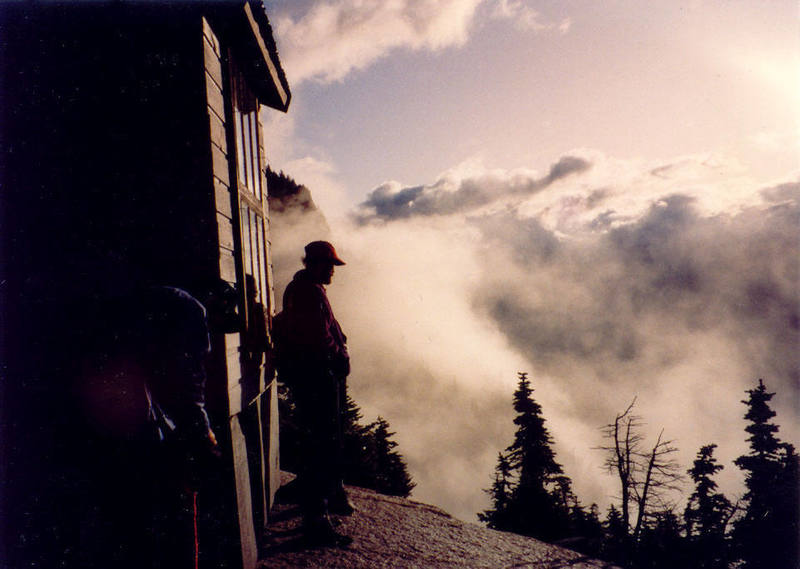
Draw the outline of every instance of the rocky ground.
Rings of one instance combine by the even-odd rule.
[[[299,508],[295,504],[277,503],[272,512],[269,535],[260,566],[265,569],[324,568],[349,569],[438,569],[450,568],[523,569],[551,569],[562,568],[585,569],[610,569],[611,565],[587,558],[573,551],[514,534],[490,530],[476,524],[459,521],[438,508],[406,499],[385,496],[365,489],[348,488],[349,495],[357,510],[352,516],[339,518],[338,530],[355,540],[347,548],[313,548],[304,543],[300,529],[301,520]]]

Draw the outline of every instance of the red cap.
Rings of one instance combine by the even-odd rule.
[[[338,256],[333,245],[326,241],[314,241],[305,246],[306,261],[319,261],[323,260],[328,261],[335,265],[344,265],[345,263]]]

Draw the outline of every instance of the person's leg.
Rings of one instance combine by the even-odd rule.
[[[307,538],[316,543],[323,545],[347,545],[351,540],[335,531],[328,515],[328,501],[335,493],[340,483],[339,467],[338,439],[336,395],[328,385],[318,383],[316,391],[309,393],[297,393],[296,402],[301,433],[301,467],[298,474],[300,480],[305,533]]]

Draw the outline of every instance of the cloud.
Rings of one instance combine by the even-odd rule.
[[[624,407],[624,399],[638,395],[642,412],[653,429],[663,426],[670,437],[678,438],[684,464],[702,443],[717,442],[727,461],[744,452],[741,397],[757,378],[764,377],[770,388],[780,393],[779,424],[783,425],[782,436],[795,443],[798,438],[798,404],[800,400],[800,362],[796,356],[800,338],[800,307],[798,269],[800,255],[798,183],[792,182],[761,192],[773,200],[730,214],[703,215],[694,198],[685,194],[670,194],[652,204],[643,215],[616,228],[599,230],[589,223],[584,234],[558,239],[555,232],[516,212],[498,213],[477,221],[492,257],[476,302],[479,309],[500,328],[539,378],[559,378],[550,384],[569,403],[560,408],[545,404],[550,419],[566,424],[566,417],[600,425]],[[738,491],[738,473],[730,464],[723,476],[725,491]],[[567,428],[554,428],[557,440],[575,441]]]
[[[381,0],[343,0],[337,2],[323,1],[306,3],[272,13],[276,34],[280,42],[281,59],[293,86],[308,80],[315,80],[326,83],[341,80],[350,73],[366,68],[397,49],[437,51],[448,48],[457,48],[466,44],[480,14],[479,7],[487,5],[492,19],[511,21],[519,30],[536,32],[557,31],[563,34],[569,30],[572,21],[567,17],[557,22],[549,21],[538,12],[518,0],[396,0],[389,2]]]
[[[565,156],[552,165],[548,174],[542,177],[537,177],[532,173],[490,173],[476,177],[470,177],[458,179],[450,175],[446,175],[430,186],[401,187],[397,182],[388,182],[373,190],[361,205],[356,217],[361,224],[377,220],[388,221],[419,216],[446,215],[470,211],[507,197],[516,196],[525,196],[539,191],[567,176],[584,171],[590,167],[590,163],[581,158],[573,156]]]
[[[800,339],[800,180],[792,179],[763,188],[753,183],[737,165],[721,157],[688,156],[657,162],[623,161],[585,150],[557,159],[546,176],[526,171],[453,169],[433,184],[376,189],[366,198],[374,223],[333,222],[330,237],[349,264],[338,271],[328,293],[348,337],[353,357],[352,392],[368,419],[382,414],[390,423],[417,483],[415,498],[439,505],[466,520],[488,504],[481,490],[490,484],[497,453],[510,443],[513,432],[511,398],[518,371],[528,371],[556,444],[557,455],[585,505],[595,501],[605,508],[616,489],[614,478],[601,474],[600,429],[636,396],[650,435],[664,428],[667,436],[676,439],[686,469],[702,444],[717,443],[719,461],[727,466],[719,480],[725,493],[741,492],[741,476],[730,460],[746,451],[742,398],[760,376],[774,392],[782,438],[797,443],[800,430],[800,364],[796,354]],[[276,267],[279,291],[298,264],[304,242],[318,237],[318,224],[310,223],[301,231],[274,232],[273,241],[281,249],[295,251],[293,267]]]
[[[643,217],[620,227],[574,240],[560,239],[536,221],[508,211],[476,220],[488,245],[501,262],[516,267],[488,280],[478,303],[529,360],[552,374],[577,362],[588,367],[596,378],[611,385],[625,385],[628,377],[641,387],[696,351],[695,334],[720,333],[740,348],[745,375],[769,375],[776,386],[791,392],[800,384],[800,365],[794,355],[799,340],[797,299],[798,239],[793,230],[798,220],[798,202],[747,210],[732,216],[704,217],[698,213],[691,197],[673,194],[653,204]]]
[[[529,6],[521,0],[498,0],[491,13],[493,19],[512,21],[515,27],[522,31],[527,31],[540,32],[552,30],[556,30],[563,34],[567,33],[571,26],[571,18],[565,18],[558,22],[549,21],[544,18],[541,13]]]
[[[282,169],[298,180],[303,180],[306,185],[315,189],[314,197],[320,208],[329,218],[338,217],[345,214],[344,206],[346,193],[346,189],[338,182],[336,169],[332,162],[310,156],[286,161],[282,165]]]
[[[352,71],[365,68],[394,50],[401,48],[416,50],[424,49],[434,51],[449,47],[462,46],[466,41],[478,6],[482,0],[400,0],[389,2],[378,0],[346,0],[339,2],[317,2],[306,11],[294,18],[287,14],[278,15],[275,19],[276,32],[281,42],[281,58],[294,85],[311,78],[326,82],[340,80]]]

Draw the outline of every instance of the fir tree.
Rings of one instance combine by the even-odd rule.
[[[711,444],[702,447],[688,472],[695,484],[695,490],[691,496],[684,511],[685,531],[691,553],[692,566],[698,569],[726,569],[728,565],[728,543],[726,537],[727,525],[735,509],[730,502],[723,494],[716,492],[717,485],[712,477],[723,468],[712,455],[717,445]]]
[[[604,524],[605,536],[601,550],[600,556],[604,559],[611,561],[617,562],[624,565],[627,559],[629,547],[628,542],[628,527],[620,510],[619,511],[613,503],[608,510]]]
[[[568,547],[596,558],[600,555],[604,534],[603,525],[599,518],[599,510],[597,504],[592,504],[588,511],[581,505],[577,497],[573,495],[569,512],[569,532],[572,537],[569,541]]]
[[[555,460],[554,452],[551,447],[553,441],[545,425],[541,407],[532,397],[533,390],[527,377],[527,373],[520,372],[519,376],[518,387],[514,394],[513,405],[514,410],[517,414],[513,422],[518,426],[513,443],[507,449],[510,464],[512,468],[519,470],[519,482],[521,486],[533,485],[543,487],[548,483],[552,481],[554,476],[562,474],[562,468]]]
[[[545,425],[541,407],[532,397],[533,392],[526,373],[519,373],[518,387],[514,394],[513,407],[517,415],[513,421],[517,428],[513,442],[500,457],[495,478],[495,485],[489,492],[494,498],[493,508],[482,513],[479,518],[496,528],[551,541],[565,537],[569,532],[569,507],[564,505],[563,492],[566,477],[558,477],[563,474],[561,466],[557,463],[551,446],[553,441]],[[498,497],[507,498],[507,506],[497,501]],[[506,486],[509,480],[514,480],[513,485]]]
[[[384,418],[378,417],[377,421],[371,425],[371,434],[373,443],[376,477],[374,483],[371,487],[377,491],[388,495],[405,497],[409,496],[415,485],[412,481],[403,458],[395,449],[397,443],[390,438],[396,433],[389,432],[389,424]]]
[[[374,458],[374,451],[371,439],[370,426],[361,425],[362,414],[360,409],[350,395],[346,393],[346,401],[342,419],[343,443],[343,473],[346,483],[362,487],[373,487],[376,476],[376,466]]]
[[[495,479],[491,489],[485,490],[491,497],[493,507],[478,514],[479,520],[487,524],[490,529],[505,530],[510,528],[509,511],[511,500],[513,486],[512,477],[512,470],[506,455],[499,453],[497,465],[495,469]]]
[[[745,511],[734,527],[734,541],[738,546],[737,553],[744,569],[796,569],[798,565],[798,458],[792,445],[781,442],[776,435],[780,427],[770,421],[777,415],[768,404],[775,394],[767,392],[763,380],[759,379],[758,387],[747,391],[749,398],[742,401],[748,408],[745,418],[749,423],[745,429],[749,435],[750,452],[736,459],[735,464],[746,473]]]
[[[687,561],[685,551],[683,538],[681,534],[682,527],[678,516],[670,508],[652,514],[642,532],[641,538],[635,553],[636,559],[634,566],[638,569],[673,569],[686,566]]]
[[[296,182],[282,171],[279,173],[274,172],[269,165],[267,167],[265,173],[268,189],[269,197],[283,197],[287,195],[298,193],[302,186]]]

